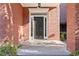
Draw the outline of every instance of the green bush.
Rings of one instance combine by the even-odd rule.
[[[9,56],[13,56],[16,55],[16,49],[18,49],[14,46],[12,46],[9,44],[5,45],[0,47],[0,55],[3,56],[7,56],[5,55]]]
[[[16,49],[21,47],[21,45],[14,45],[14,44],[7,42],[9,41],[4,41],[4,42],[0,47],[0,56],[15,56],[17,51],[18,50]]]
[[[61,41],[65,41],[66,37],[66,32],[62,32],[61,31],[60,36]]]
[[[78,51],[73,52],[69,55],[74,56],[79,56],[79,49]]]

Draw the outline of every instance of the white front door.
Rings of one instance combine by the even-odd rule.
[[[44,15],[32,15],[30,19],[31,28],[30,26],[31,32],[30,31],[31,36],[30,34],[31,39],[33,39],[42,40],[47,39],[47,17]]]

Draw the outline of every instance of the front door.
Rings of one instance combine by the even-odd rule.
[[[34,17],[34,39],[44,39],[44,22],[43,17]]]
[[[47,30],[46,26],[46,22],[47,20],[45,16],[32,16],[31,19],[31,39],[35,39],[39,40],[43,39],[41,40],[46,39],[47,35],[47,33],[46,28]]]

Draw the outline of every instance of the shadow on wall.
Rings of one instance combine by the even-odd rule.
[[[13,4],[0,4],[0,42],[7,40],[10,42],[14,43],[15,44],[19,43],[18,42],[19,37],[20,39],[20,34],[22,33],[18,33],[22,31],[19,31],[19,27],[22,26],[23,15],[22,11],[23,13],[22,6],[21,5],[17,3],[18,4],[11,3]]]
[[[29,12],[28,8],[24,7],[23,8],[23,25],[25,25],[29,23]]]
[[[7,4],[0,4],[0,42],[10,38],[8,36],[10,24],[9,23],[9,18],[7,8]]]
[[[23,40],[28,40],[29,38],[29,9],[27,7],[23,7]]]
[[[48,37],[50,38],[55,36],[55,34],[52,34]]]

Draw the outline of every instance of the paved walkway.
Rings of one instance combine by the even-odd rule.
[[[33,44],[35,43],[31,44],[31,43],[28,45],[24,45],[20,48],[17,50],[17,55],[19,55],[23,56],[21,55],[26,56],[65,56],[69,55],[69,52],[66,48],[66,44],[62,42],[60,43],[54,43],[53,40],[51,44],[50,42],[48,43],[44,42],[46,43]]]

